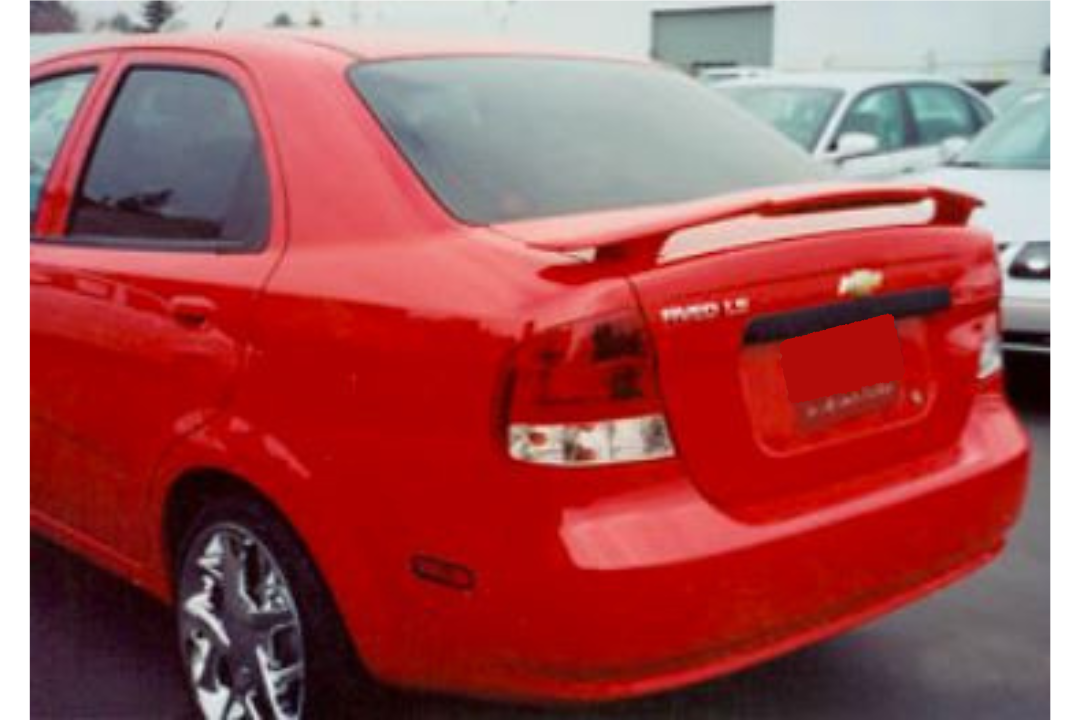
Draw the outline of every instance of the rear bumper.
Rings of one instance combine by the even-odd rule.
[[[509,548],[509,562],[476,566],[478,587],[468,594],[437,589],[409,619],[403,651],[374,664],[375,673],[396,684],[484,696],[546,701],[595,701],[642,695],[690,684],[755,664],[858,625],[938,589],[989,561],[999,550],[1021,506],[1027,481],[1027,439],[1002,397],[980,397],[959,445],[947,461],[856,496],[774,522],[745,525],[724,514],[702,497],[686,479],[676,477],[551,515],[556,524],[546,539],[533,538],[523,525],[519,547]]]

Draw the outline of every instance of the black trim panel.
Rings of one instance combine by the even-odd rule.
[[[745,345],[778,342],[824,330],[869,319],[883,315],[891,315],[895,318],[923,315],[949,309],[951,305],[951,295],[948,287],[935,287],[862,298],[805,308],[788,312],[764,315],[752,320],[745,331],[744,339]]]
[[[268,239],[263,239],[257,242],[242,242],[217,239],[158,238],[82,235],[69,235],[65,236],[31,237],[31,242],[43,245],[66,247],[97,248],[120,251],[184,252],[191,253],[239,254],[258,254],[268,247]]]

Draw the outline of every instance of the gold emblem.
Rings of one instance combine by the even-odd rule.
[[[838,295],[842,297],[863,297],[873,294],[884,284],[884,273],[878,270],[866,269],[858,269],[841,277],[838,284]]]

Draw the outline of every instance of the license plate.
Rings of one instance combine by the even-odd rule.
[[[893,315],[883,315],[871,319],[837,327],[781,342],[781,361],[789,399],[795,405],[800,417],[840,413],[845,416],[873,409],[889,403],[896,395],[904,371],[898,336]]]
[[[797,421],[801,429],[809,431],[825,427],[878,410],[883,410],[891,406],[899,397],[899,383],[894,381],[874,384],[851,392],[832,395],[822,398],[794,403]]]

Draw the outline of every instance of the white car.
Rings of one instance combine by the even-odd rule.
[[[958,189],[982,198],[986,203],[973,220],[992,231],[998,243],[1003,280],[1002,316],[1006,350],[1048,354],[1050,350],[1050,91],[1048,80],[1042,87],[1033,88],[946,165],[919,178],[927,183]]]
[[[837,167],[841,175],[855,177],[886,177],[927,169],[943,162],[950,141],[971,137],[992,119],[994,113],[980,95],[963,85],[931,76],[834,72],[830,73],[773,73],[765,76],[716,84],[714,88],[772,126],[824,162]]]
[[[757,66],[737,66],[722,66],[702,68],[695,73],[695,77],[704,84],[712,86],[721,83],[765,76],[772,72],[769,68]]]
[[[1049,77],[1041,76],[1013,81],[996,89],[987,95],[987,101],[997,116],[1009,109],[1017,102],[1025,97],[1034,90],[1043,89],[1049,87]]]

